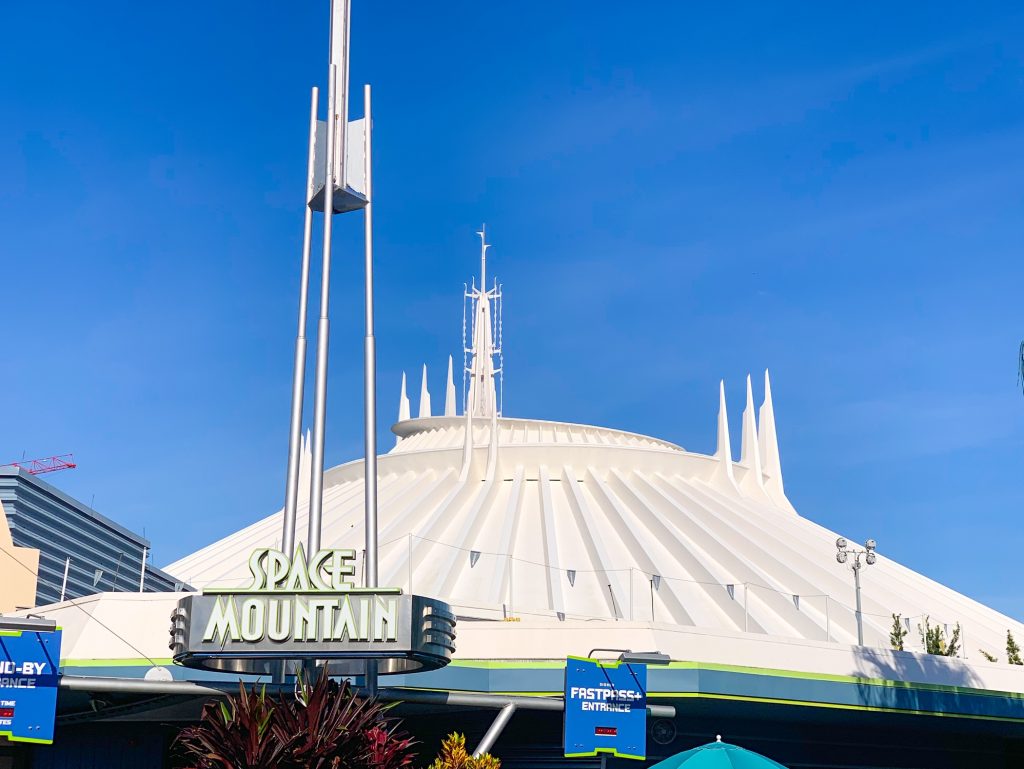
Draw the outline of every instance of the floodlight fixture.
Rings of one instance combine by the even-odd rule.
[[[590,650],[586,656],[591,659],[595,659],[595,652],[616,652],[624,654],[632,654],[632,649],[613,648],[597,647]]]
[[[672,661],[669,655],[656,651],[648,651],[646,652],[625,652],[620,654],[618,658],[619,662],[630,664],[663,665],[667,665]]]
[[[864,550],[860,550],[855,547],[850,547],[846,538],[838,537],[836,541],[837,552],[836,561],[841,564],[846,564],[852,554],[853,560],[851,567],[854,574],[856,601],[856,615],[858,646],[864,646],[861,592],[860,575],[863,564],[872,565],[876,563],[877,559],[876,549],[877,545],[876,540],[872,539],[865,540]]]
[[[17,631],[40,632],[48,632],[56,630],[57,625],[56,621],[47,619],[36,615],[31,615],[27,617],[0,617],[0,631]]]
[[[667,665],[671,662],[671,656],[657,651],[639,651],[635,652],[628,649],[604,648],[595,648],[590,650],[586,657],[594,659],[597,652],[618,652],[617,661],[630,664]]]

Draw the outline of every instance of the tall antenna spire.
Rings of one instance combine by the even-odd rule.
[[[481,240],[481,280],[479,288],[475,285],[465,293],[472,306],[472,320],[471,347],[468,352],[470,361],[465,370],[470,379],[466,410],[472,417],[488,417],[497,414],[499,408],[496,390],[495,375],[501,373],[500,367],[495,368],[495,357],[500,354],[495,344],[493,304],[501,300],[500,287],[496,284],[489,291],[486,286],[486,263],[487,249],[491,246],[486,241],[486,230],[485,225],[477,232]]]
[[[486,243],[486,224],[482,224],[481,230],[477,232],[481,239],[481,280],[480,285],[482,290],[486,289],[486,252],[490,245]]]

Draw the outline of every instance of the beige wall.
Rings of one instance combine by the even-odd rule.
[[[21,608],[31,608],[35,607],[36,586],[40,551],[30,548],[15,547],[13,541],[2,503],[0,503],[0,613],[12,611]]]

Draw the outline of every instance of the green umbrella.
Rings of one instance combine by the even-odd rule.
[[[720,735],[716,741],[672,756],[654,765],[649,769],[787,769],[783,765],[761,755],[731,744],[722,742]]]

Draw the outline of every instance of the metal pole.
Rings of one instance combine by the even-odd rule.
[[[62,584],[60,597],[60,601],[63,602],[65,599],[69,570],[70,562],[70,557],[67,557],[65,567]]]
[[[376,434],[376,367],[374,325],[373,286],[372,177],[371,145],[372,140],[371,93],[370,84],[365,84],[364,89],[364,172],[367,203],[365,207],[364,225],[365,261],[365,318],[364,357],[364,477],[365,503],[365,587],[376,587],[378,582],[377,459]],[[366,687],[371,694],[377,694],[377,663],[367,660]]]
[[[509,701],[499,712],[472,754],[473,758],[478,758],[490,750],[515,712],[517,707],[516,703]]]
[[[333,217],[334,167],[334,148],[337,123],[335,89],[337,66],[333,63],[330,67],[325,159],[324,213],[320,314],[318,329],[314,400],[314,420],[312,436],[312,464],[307,542],[307,553],[311,556],[320,549],[323,486],[327,375],[329,340],[329,298],[332,222]]]
[[[856,607],[857,637],[859,646],[864,646],[861,594],[860,571],[859,557],[855,562],[853,568],[855,579]]]
[[[365,113],[364,118],[364,134],[365,138],[364,169],[367,204],[364,209],[365,241],[365,316],[364,363],[365,430],[364,443],[365,465],[364,471],[365,497],[366,587],[378,586],[377,474],[376,415],[376,368],[374,328],[372,183],[371,140],[372,125],[371,110],[371,90],[368,84],[364,86]]]
[[[305,207],[297,333],[295,347],[286,488],[281,550],[290,557],[294,554],[301,447],[301,428],[303,408],[307,340],[305,336],[308,310],[308,294],[313,212],[309,202],[315,179],[315,149],[319,88],[312,87],[307,162],[307,187]]]
[[[140,572],[139,591],[140,593],[144,592],[144,587],[146,568],[146,560],[148,552],[148,548],[144,546],[142,555]]]

